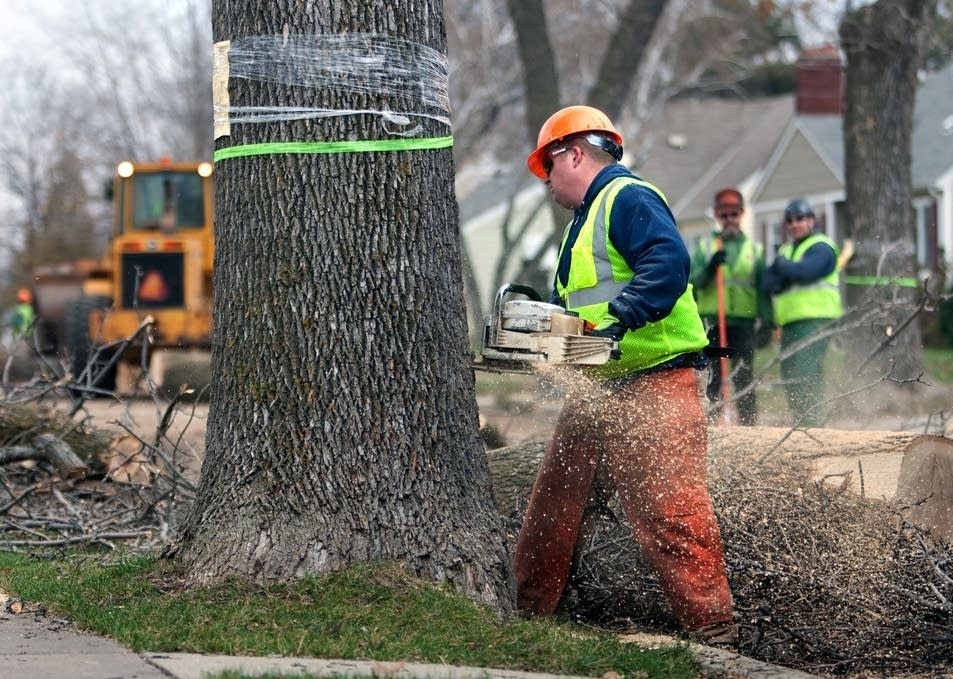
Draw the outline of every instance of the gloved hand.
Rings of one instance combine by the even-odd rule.
[[[797,266],[794,262],[787,258],[779,255],[774,261],[771,266],[776,273],[787,279],[791,278],[796,272]]]
[[[617,321],[607,325],[601,325],[589,333],[589,336],[594,337],[598,337],[609,338],[617,342],[620,342],[626,331],[626,327]]]
[[[601,324],[587,335],[593,337],[609,338],[616,342],[620,342],[626,331],[626,327],[617,320]],[[622,351],[617,348],[611,352],[610,359],[619,359]]]
[[[762,284],[763,290],[769,295],[776,295],[780,293],[789,286],[789,280],[777,269],[776,262],[765,269]]]
[[[715,274],[717,267],[723,264],[726,259],[726,250],[719,250],[713,253],[706,267],[707,272],[711,277]]]

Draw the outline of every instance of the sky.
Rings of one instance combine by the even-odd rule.
[[[4,0],[0,5],[0,59],[6,59],[18,53],[27,53],[45,42],[42,24],[44,18],[50,15],[64,14],[64,7],[69,7],[69,3],[58,0]]]
[[[63,16],[78,9],[79,3],[75,0],[3,0],[0,4],[0,59],[4,58],[15,51],[35,46],[43,41],[43,21],[45,17]],[[845,3],[844,0],[815,0],[814,5],[818,8],[816,14],[822,24],[822,29],[827,35],[819,34],[815,28],[806,24],[800,26],[809,42],[825,42],[832,33],[836,36],[836,21]],[[853,0],[854,7],[866,4],[870,4],[870,0]],[[107,2],[112,0],[80,0],[87,3]],[[176,0],[169,0],[174,4]]]

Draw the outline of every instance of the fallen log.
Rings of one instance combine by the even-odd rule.
[[[901,511],[907,520],[929,531],[935,536],[953,545],[953,440],[940,436],[920,436],[906,447],[900,469],[896,499],[901,505]]]
[[[98,468],[102,464],[96,459],[108,449],[112,434],[89,426],[83,422],[75,420],[54,409],[32,404],[22,404],[0,401],[0,447],[24,445],[39,433],[50,433],[67,445],[79,458],[92,468]]]
[[[881,498],[881,494],[864,487],[863,468],[857,469],[857,461],[869,456],[896,456],[895,471],[899,469],[905,449],[919,435],[907,432],[818,429],[798,430],[775,427],[710,427],[709,432],[709,456],[712,463],[725,456],[736,457],[743,456],[756,465],[777,458],[800,463],[814,477],[833,479],[837,484],[867,497]],[[527,498],[547,445],[548,440],[533,440],[517,445],[488,450],[487,457],[494,486],[498,508],[505,514]],[[894,495],[891,487],[887,500]]]
[[[69,445],[55,435],[48,433],[42,433],[33,437],[31,446],[10,446],[0,448],[0,465],[29,460],[42,461],[49,464],[64,478],[76,478],[86,475],[90,468],[77,456]]]
[[[75,478],[92,473],[103,474],[107,472],[107,464],[113,434],[90,426],[86,422],[74,420],[58,410],[33,403],[13,403],[0,400],[0,465],[31,460],[49,463],[62,478]]]

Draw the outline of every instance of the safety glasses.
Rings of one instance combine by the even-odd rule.
[[[551,173],[554,163],[554,158],[562,153],[568,151],[570,147],[559,147],[546,151],[542,163],[543,169],[547,176]]]
[[[806,220],[810,218],[809,214],[802,216],[794,216],[786,218],[786,223],[793,223]]]

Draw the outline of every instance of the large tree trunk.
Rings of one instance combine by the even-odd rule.
[[[217,167],[217,232],[214,305],[213,384],[204,463],[196,504],[182,535],[177,556],[192,583],[216,582],[231,575],[261,579],[279,579],[339,569],[361,562],[399,559],[425,578],[450,582],[475,599],[508,611],[512,606],[510,575],[501,522],[496,513],[479,435],[471,357],[467,342],[451,150],[421,150],[259,155],[221,160]],[[441,0],[366,3],[314,2],[233,3],[217,0],[213,4],[214,40],[232,40],[232,50],[247,36],[286,36],[309,35],[316,46],[324,39],[370,33],[416,42],[446,54]],[[231,107],[255,105],[402,111],[420,110],[420,86],[409,75],[406,87],[358,93],[234,78],[229,81]],[[374,114],[350,115],[258,125],[235,125],[217,148],[264,142],[362,140],[383,139],[393,124]],[[444,137],[450,132],[440,121],[424,117],[414,139]],[[314,74],[314,63],[306,70],[287,69],[285,77]],[[334,69],[346,66],[336,53]]]
[[[880,0],[846,15],[839,30],[847,59],[844,105],[845,171],[847,193],[846,216],[848,234],[856,243],[856,252],[848,267],[848,306],[856,312],[871,313],[870,333],[855,336],[851,343],[859,365],[905,380],[919,375],[919,335],[917,323],[905,323],[916,311],[917,288],[885,283],[887,279],[912,281],[916,276],[915,240],[911,196],[911,138],[918,69],[925,40],[936,11],[936,0]]]

